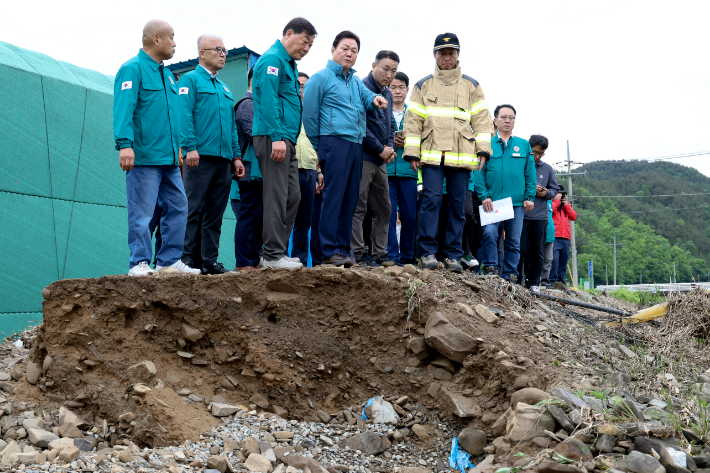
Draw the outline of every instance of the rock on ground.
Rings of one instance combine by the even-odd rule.
[[[445,317],[437,312],[429,316],[425,328],[425,340],[428,345],[436,350],[440,353],[453,361],[461,363],[477,347],[478,343],[475,339],[456,327]]]
[[[555,420],[546,409],[540,406],[534,406],[526,404],[522,402],[518,402],[509,419],[507,425],[507,432],[508,436],[512,442],[519,442],[533,439],[533,438],[546,435],[544,430],[554,431],[555,425]]]

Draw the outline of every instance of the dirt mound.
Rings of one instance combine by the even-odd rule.
[[[44,289],[44,324],[33,344],[32,360],[43,371],[36,388],[24,383],[20,391],[42,403],[64,403],[100,427],[107,424],[111,443],[125,436],[145,445],[163,445],[197,437],[220,422],[204,409],[212,401],[248,405],[296,419],[317,419],[319,409],[332,414],[376,396],[409,395],[423,411],[448,407],[448,413],[462,415],[456,404],[465,403],[474,425],[482,427],[505,411],[511,392],[526,386],[547,389],[569,375],[564,367],[556,366],[553,352],[531,339],[523,310],[532,303],[526,293],[498,279],[424,271],[409,275],[397,268],[388,272],[370,269],[325,268],[297,270],[265,270],[213,277],[176,275],[136,278],[121,276],[57,281]],[[438,313],[477,342],[474,350],[461,362],[451,361],[429,346],[418,358],[410,348],[411,340],[425,336],[427,318]],[[499,321],[491,324],[475,312],[478,303],[494,310]],[[154,389],[145,396],[136,382]]]

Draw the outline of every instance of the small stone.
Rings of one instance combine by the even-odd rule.
[[[341,441],[338,445],[341,447],[348,447],[352,450],[359,450],[368,455],[376,455],[383,452],[385,449],[381,437],[372,431],[368,430],[360,434],[353,436]]]
[[[217,470],[221,473],[225,473],[227,469],[227,463],[225,458],[215,455],[211,455],[207,460],[207,468],[209,468]]]
[[[380,397],[373,399],[372,404],[364,409],[366,416],[374,422],[376,423],[391,424],[396,425],[401,419],[391,404]]]
[[[133,457],[129,451],[123,450],[125,451],[120,451],[118,455],[118,459],[123,463],[129,463],[134,462]],[[62,454],[60,452],[60,459],[61,461],[61,456]]]
[[[275,438],[275,439],[280,440],[280,441],[293,439],[294,435],[294,433],[293,432],[285,431],[278,431],[273,434]]]
[[[271,411],[276,415],[284,419],[288,419],[288,410],[280,406],[276,405],[272,405],[271,407]]]
[[[145,395],[151,391],[152,389],[147,386],[141,384],[137,384],[133,386],[133,389],[135,393],[141,395]]]
[[[602,453],[612,453],[613,449],[616,444],[616,438],[610,435],[604,434],[599,437],[595,445],[598,451]]]
[[[418,437],[424,440],[426,440],[430,438],[430,436],[427,428],[424,426],[420,424],[414,424],[410,427],[412,431],[417,437]]]
[[[226,404],[216,403],[213,402],[211,405],[211,411],[213,416],[218,417],[223,417],[231,415],[241,409],[237,406],[235,406]]]
[[[613,424],[604,424],[606,425],[601,425],[597,426],[597,432],[601,435],[608,435],[616,437],[618,437],[620,432],[618,426],[617,426]]]
[[[153,362],[146,360],[131,366],[127,368],[126,373],[129,377],[133,378],[137,378],[145,381],[149,379],[157,374],[157,370]]]
[[[629,359],[633,359],[637,358],[637,354],[625,346],[623,345],[619,345],[619,350]]]
[[[268,408],[270,403],[268,401],[264,396],[258,393],[256,393],[249,398],[249,401],[254,404],[263,409],[267,409]]]
[[[331,416],[326,412],[322,410],[318,410],[316,413],[321,422],[326,423],[330,422]]]
[[[439,355],[435,360],[431,362],[431,365],[441,368],[445,369],[451,373],[455,373],[455,369],[452,361],[446,357]]]
[[[564,410],[557,406],[552,405],[548,405],[548,410],[550,413],[565,431],[571,434],[575,429],[571,421],[567,415]]]
[[[481,304],[475,306],[475,310],[479,317],[480,317],[488,323],[491,324],[496,324],[499,322],[499,318],[487,307]]]
[[[261,449],[257,440],[251,437],[247,437],[242,444],[242,450],[245,456],[248,457],[252,454],[256,453],[257,454],[261,454]]]
[[[665,473],[665,468],[653,456],[644,454],[634,450],[625,458],[626,465],[629,471],[636,473]]]
[[[187,341],[195,342],[202,338],[205,334],[205,332],[195,328],[183,323],[181,327],[181,331],[184,339],[189,340]]]
[[[458,436],[458,440],[459,444],[465,451],[474,456],[479,456],[483,454],[483,450],[487,444],[487,434],[480,430],[472,428],[466,428],[461,431]]]
[[[72,424],[63,424],[58,428],[58,432],[59,436],[63,437],[74,438],[83,438],[84,435],[79,428]]]
[[[38,366],[33,362],[29,362],[27,365],[27,380],[30,384],[34,385],[38,382],[41,372]]]
[[[588,446],[584,444],[581,440],[575,437],[570,437],[563,441],[554,448],[555,452],[571,460],[584,462],[593,460],[593,456]]]
[[[582,473],[582,470],[570,464],[564,464],[555,462],[555,461],[546,460],[537,465],[537,473]]]
[[[53,433],[44,430],[31,428],[27,432],[29,435],[30,442],[34,445],[42,448],[46,448],[49,446],[50,442],[59,438],[59,436]]]
[[[254,473],[268,473],[272,471],[272,465],[270,461],[264,456],[260,454],[252,453],[248,458],[244,464],[248,471]]]
[[[434,398],[438,398],[439,392],[441,388],[440,384],[436,383],[432,383],[429,388],[427,392],[428,395]]]
[[[409,274],[416,275],[417,273],[417,269],[414,265],[410,264],[405,264],[402,268],[404,272],[408,273]]]
[[[59,454],[59,458],[61,462],[65,463],[69,463],[79,458],[80,454],[80,450],[76,447],[72,445],[63,449]]]
[[[443,381],[450,381],[453,377],[453,375],[448,371],[444,369],[440,368],[436,368],[434,371],[433,375],[435,379]]]

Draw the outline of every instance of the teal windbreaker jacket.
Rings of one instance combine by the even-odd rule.
[[[278,39],[259,59],[254,67],[252,87],[252,92],[254,103],[254,116],[252,136],[269,136],[273,142],[287,139],[295,144],[301,129],[302,104],[299,93],[300,87],[296,62],[289,55]]]
[[[178,93],[176,80],[170,70],[159,64],[141,49],[139,53],[121,66],[115,78],[114,89],[113,120],[116,149],[131,148],[135,151],[135,166],[160,165],[179,165],[179,138]]]
[[[495,201],[509,197],[512,198],[513,206],[522,206],[525,200],[534,201],[536,190],[535,164],[531,148],[527,140],[512,135],[506,146],[496,133],[491,141],[492,153],[481,170],[475,172],[475,187],[481,201],[489,198]]]
[[[196,69],[185,74],[180,79],[178,85],[178,98],[180,117],[180,145],[184,153],[196,150],[202,155],[216,156],[231,160],[242,155],[239,148],[236,124],[234,117],[234,101],[231,90],[218,78],[212,79],[210,72],[199,64]]]
[[[374,98],[378,95],[368,89],[357,76],[354,76],[355,70],[350,68],[347,75],[343,75],[343,67],[329,59],[327,67],[313,74],[307,82],[304,91],[303,125],[313,147],[317,151],[320,136],[335,136],[354,143],[362,144],[366,131],[366,110],[377,108],[373,103]]]

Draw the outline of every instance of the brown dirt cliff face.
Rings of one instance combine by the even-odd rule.
[[[125,434],[143,445],[160,445],[195,438],[218,423],[204,408],[218,394],[229,404],[253,404],[288,417],[315,419],[319,408],[332,413],[377,395],[408,395],[422,405],[422,409],[448,405],[445,398],[426,395],[433,381],[442,385],[442,392],[456,392],[471,398],[482,411],[500,414],[515,381],[526,375],[526,384],[544,389],[551,383],[551,361],[541,346],[525,343],[518,322],[509,315],[495,326],[458,310],[453,303],[491,303],[506,311],[506,299],[473,291],[438,274],[389,275],[381,271],[322,268],[295,271],[265,270],[220,276],[165,275],[135,278],[122,276],[57,281],[45,289],[44,324],[36,345],[33,362],[48,365],[38,385],[52,400],[68,399],[80,413],[116,424],[112,442]],[[476,352],[455,365],[454,379],[434,380],[433,370],[406,370],[414,354],[407,349],[409,337],[424,335],[425,314],[440,312],[464,332],[481,339]],[[416,276],[426,281],[418,290],[419,309],[409,318],[407,292]],[[128,368],[144,361],[155,363],[156,375],[130,374]],[[146,395],[137,394],[132,387],[139,381],[154,389]],[[424,365],[436,360],[438,353],[430,349]],[[186,389],[203,401],[185,401]],[[136,415],[133,421],[118,418],[128,411]],[[515,358],[516,350],[526,354]]]

